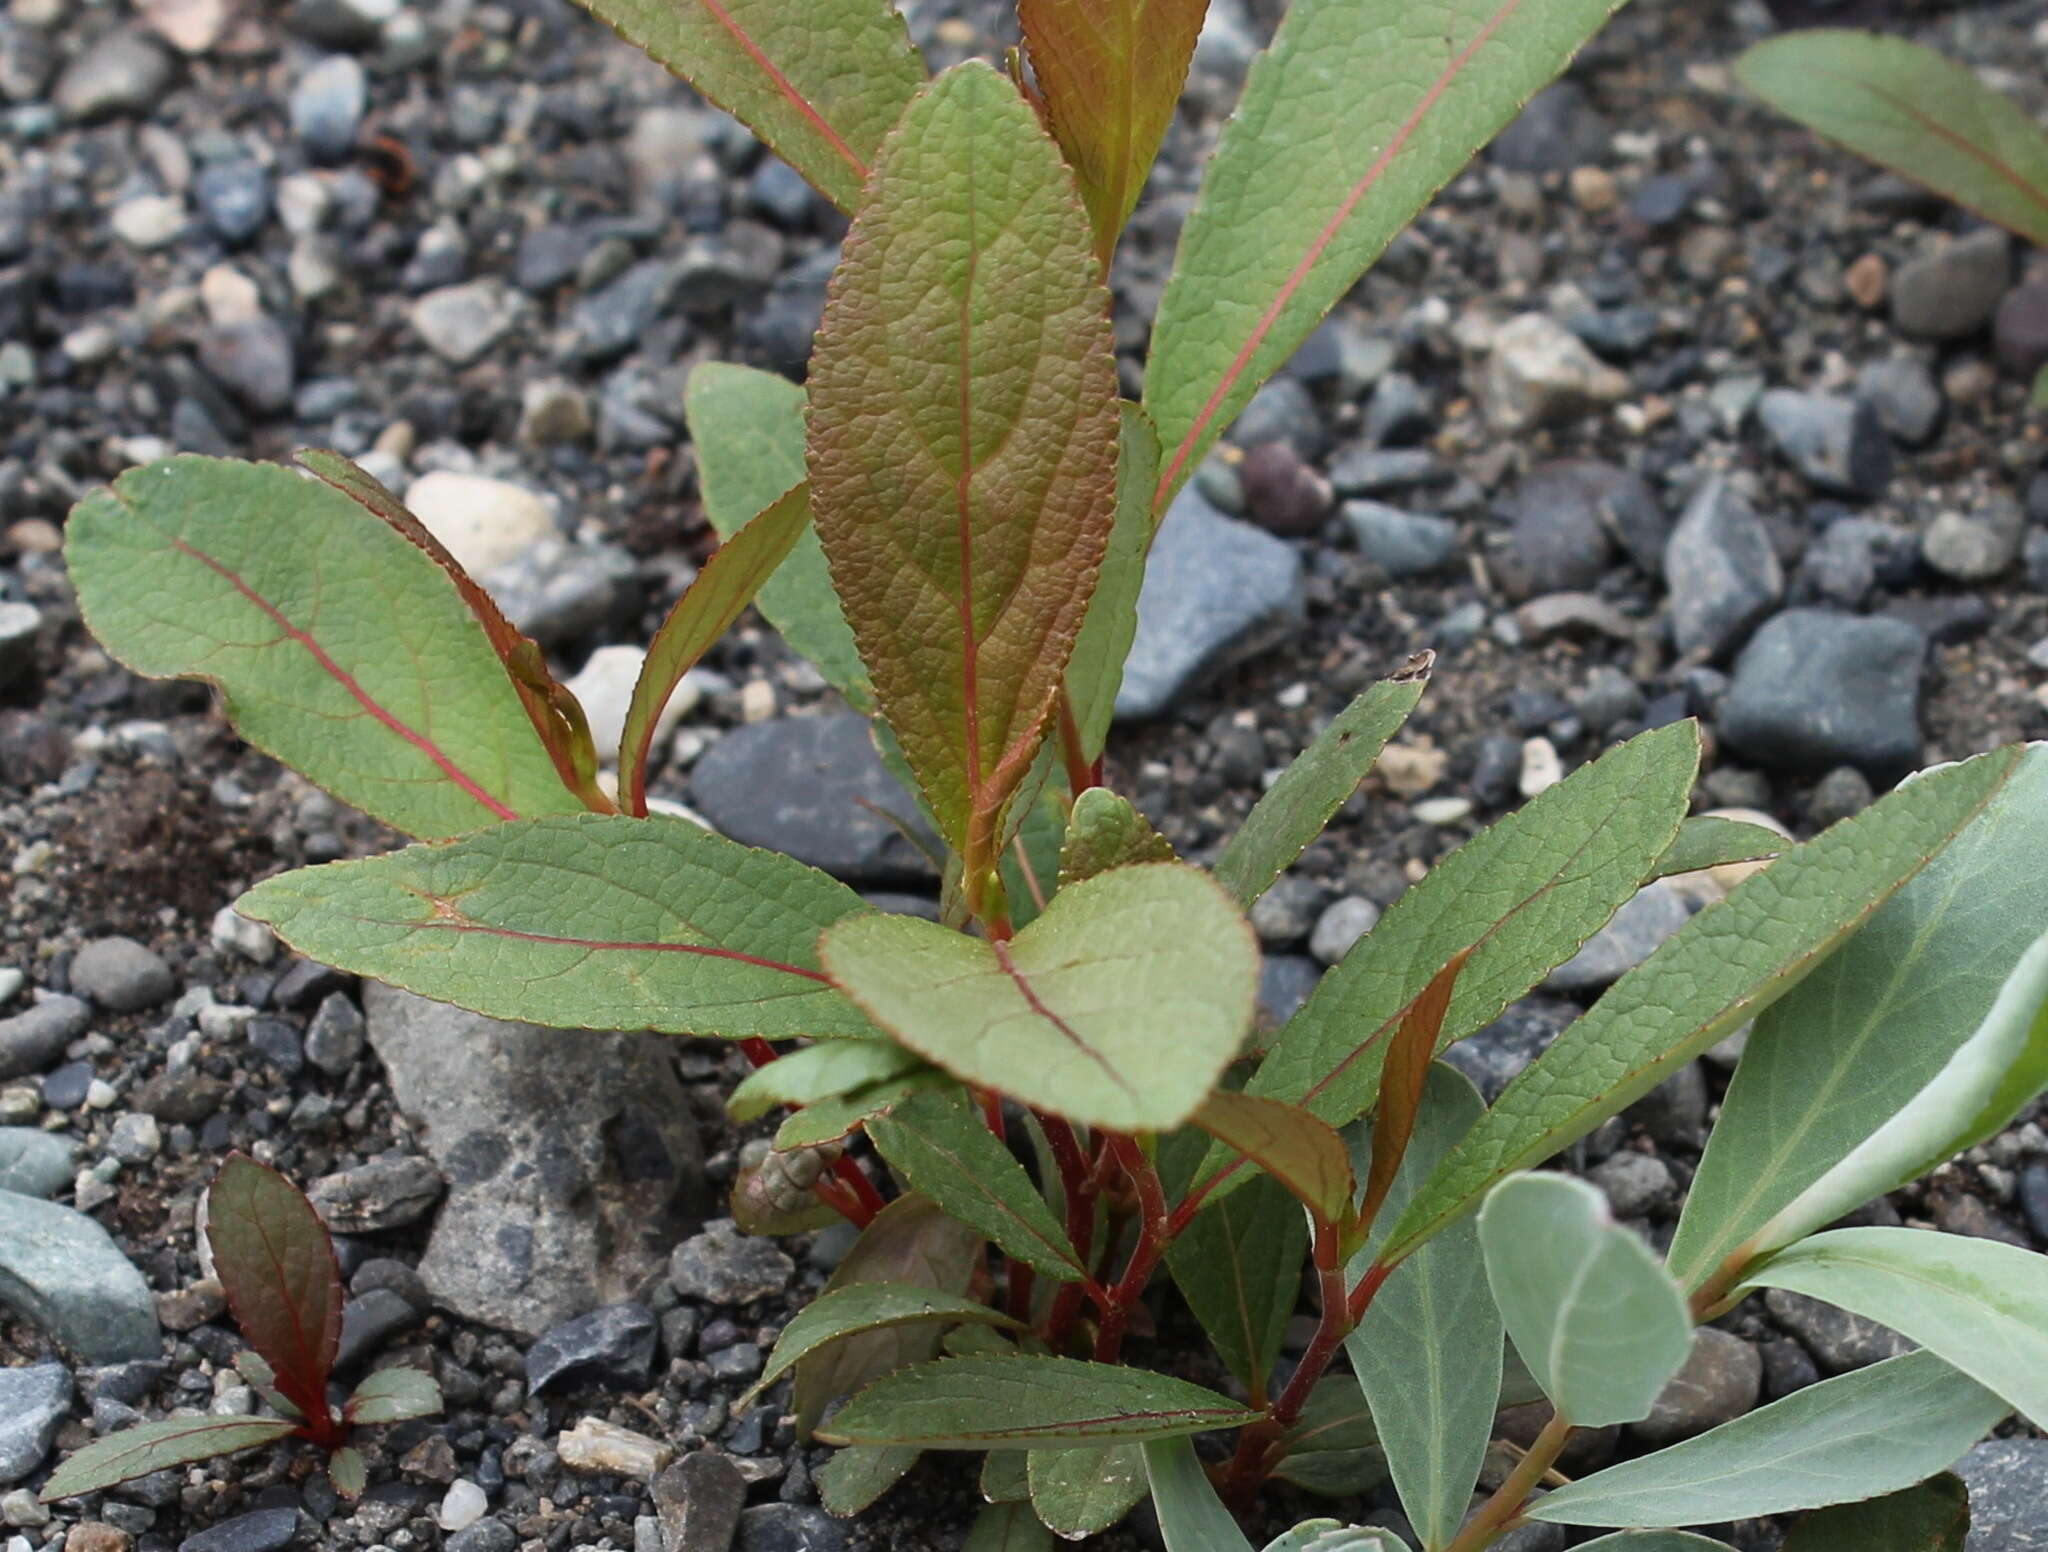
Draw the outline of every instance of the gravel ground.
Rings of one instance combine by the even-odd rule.
[[[217,0],[10,0],[0,35],[0,851],[0,1291],[0,1547],[91,1549],[792,1549],[956,1547],[977,1499],[968,1473],[928,1462],[864,1521],[830,1520],[778,1399],[733,1412],[774,1333],[846,1249],[834,1232],[775,1248],[711,1225],[741,1145],[720,1114],[736,1053],[638,1036],[557,1038],[418,1003],[296,961],[220,908],[275,869],[380,848],[393,839],[234,742],[196,688],[136,682],[86,637],[56,552],[67,505],[120,468],[177,449],[261,457],[332,445],[401,490],[615,723],[642,644],[707,547],[679,406],[690,366],[714,358],[799,369],[843,222],[739,129],[559,0],[302,0],[267,8]],[[1871,20],[1941,43],[2042,109],[2048,3],[1763,6],[1640,0],[1359,286],[1204,469],[1164,533],[1111,760],[1119,784],[1200,860],[1347,696],[1426,645],[1440,653],[1430,698],[1364,792],[1256,913],[1276,1019],[1435,857],[1620,736],[1691,714],[1711,733],[1697,808],[1753,810],[1800,837],[1861,807],[1909,767],[2048,732],[2048,476],[2025,385],[2048,354],[2048,281],[2014,243],[1735,100],[1725,62],[1780,21]],[[346,1363],[430,1366],[451,1409],[372,1441],[370,1495],[350,1512],[291,1450],[158,1477],[48,1513],[32,1494],[65,1450],[171,1405],[246,1411],[231,1327],[193,1249],[198,1193],[233,1146],[306,1181],[342,1236],[351,1300]],[[693,675],[657,787],[742,840],[781,846],[906,905],[934,887],[917,853],[855,800],[902,804],[817,676],[753,621]],[[1896,1349],[1882,1329],[1776,1293],[1721,1321],[1655,1418],[1587,1440],[1578,1465],[1670,1440]],[[1131,382],[1196,169],[1271,10],[1217,2],[1182,122],[1117,273],[1119,339]],[[1576,1148],[1570,1160],[1653,1238],[1668,1237],[1733,1052],[1719,1049]],[[1862,1216],[2048,1247],[2048,1142],[2039,1115]],[[1662,888],[1457,1058],[1492,1092],[1700,902]],[[2019,1436],[1980,1448],[1978,1552],[2048,1547],[2048,1441]],[[985,45],[997,6],[921,4],[912,26],[938,63]],[[1738,1546],[1775,1547],[1775,1526],[1733,1527]]]

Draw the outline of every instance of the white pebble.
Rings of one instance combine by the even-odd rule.
[[[1473,809],[1472,800],[1462,797],[1449,796],[1422,800],[1410,806],[1412,814],[1419,822],[1440,827],[1453,825],[1470,815]]]
[[[480,1486],[468,1479],[458,1479],[450,1485],[437,1514],[437,1522],[442,1530],[453,1533],[471,1526],[484,1515],[488,1506],[487,1496]]]
[[[279,945],[277,938],[267,925],[240,915],[232,906],[224,906],[216,914],[211,923],[211,941],[214,948],[224,953],[234,953],[258,965],[267,964],[276,956]]]
[[[17,995],[25,983],[25,976],[23,972],[12,967],[0,966],[0,1006],[4,1006]]]
[[[118,1096],[112,1085],[102,1079],[96,1078],[90,1081],[85,1098],[85,1104],[91,1110],[102,1111],[110,1108],[116,1103]]]
[[[1553,786],[1563,779],[1562,761],[1557,750],[1547,738],[1536,736],[1523,741],[1518,787],[1524,797],[1533,797]]]
[[[1377,904],[1363,897],[1353,895],[1339,899],[1324,910],[1315,925],[1309,941],[1310,953],[1321,963],[1331,966],[1343,958],[1356,942],[1377,924],[1381,913]]]

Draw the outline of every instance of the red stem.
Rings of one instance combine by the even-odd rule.
[[[1096,1186],[1091,1179],[1093,1171],[1072,1125],[1063,1118],[1036,1113],[1062,1181],[1066,1200],[1067,1234],[1084,1266],[1092,1266]],[[1105,1306],[1108,1298],[1097,1285],[1072,1282],[1061,1285],[1048,1314],[1044,1335],[1048,1346],[1057,1353],[1062,1349],[1081,1310],[1083,1299],[1094,1293]]]
[[[1139,1236],[1123,1276],[1111,1291],[1098,1336],[1094,1355],[1097,1362],[1117,1362],[1130,1312],[1140,1298],[1169,1243],[1169,1217],[1162,1183],[1151,1161],[1133,1139],[1119,1134],[1109,1134],[1106,1142],[1135,1185],[1140,1204]]]
[[[1084,752],[1080,732],[1070,700],[1063,690],[1060,696],[1058,718],[1061,750],[1071,793],[1075,796],[1100,781],[1099,762],[1090,762]]]
[[[850,1156],[841,1153],[835,1161],[833,1177],[821,1177],[812,1187],[820,1201],[863,1230],[886,1205],[878,1189]],[[740,1042],[740,1048],[754,1067],[759,1070],[779,1059],[778,1054],[766,1038],[745,1036]]]

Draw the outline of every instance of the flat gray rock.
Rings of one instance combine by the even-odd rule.
[[[0,1486],[10,1486],[32,1474],[47,1458],[60,1425],[70,1409],[74,1390],[71,1374],[63,1364],[54,1362],[0,1369]]]
[[[1756,512],[1721,476],[1710,478],[1692,499],[1666,544],[1663,570],[1669,591],[1674,644],[1682,655],[1698,653],[1717,660],[1734,650],[1770,613],[1783,594],[1784,577],[1768,533]]]
[[[90,1364],[109,1364],[160,1357],[162,1340],[153,1296],[142,1276],[97,1222],[73,1209],[9,1191],[0,1191],[0,1300]]]
[[[83,1033],[90,1022],[90,1009],[84,1001],[68,995],[52,995],[7,1018],[0,1018],[0,1081],[39,1072],[56,1062],[70,1042]]]
[[[1972,1521],[1965,1552],[2048,1552],[2048,1439],[2013,1438],[1988,1440],[1975,1446],[1955,1468],[1968,1487]]]
[[[1927,640],[1917,628],[1903,620],[1848,615],[1820,609],[1793,609],[1777,615],[1761,627],[1737,660],[1719,726],[1730,746],[1766,768],[1820,771],[1851,764],[1876,780],[1894,780],[1918,762],[1921,746],[1919,719],[1920,685]]]
[[[673,1043],[664,1036],[565,1031],[499,1021],[368,982],[363,996],[370,1042],[385,1065],[398,1106],[424,1127],[425,1146],[449,1185],[418,1271],[436,1302],[461,1316],[532,1337],[573,1316],[636,1296],[658,1272],[695,1211],[702,1187],[700,1142],[671,1062]]]
[[[70,1139],[29,1127],[0,1127],[0,1190],[47,1200],[69,1186],[74,1176],[77,1148]]]

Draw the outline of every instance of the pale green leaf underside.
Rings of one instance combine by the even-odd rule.
[[[1531,1518],[1569,1525],[1673,1527],[1720,1522],[1863,1499],[1911,1485],[1950,1465],[2009,1411],[2004,1402],[1930,1353],[1916,1352],[1813,1385],[1690,1440],[1586,1476],[1539,1499],[1527,1511]]]
[[[1641,1238],[1612,1220],[1604,1197],[1594,1187],[1566,1176],[1533,1174],[1514,1177],[1493,1188],[1477,1220],[1487,1276],[1511,1340],[1561,1415],[1580,1427],[1640,1421],[1692,1351],[1692,1322],[1680,1290]]]
[[[1146,404],[1158,428],[1167,461],[1156,509],[1191,476],[1209,446],[1416,214],[1617,9],[1622,0],[1403,0],[1295,0],[1269,49],[1254,62],[1238,107],[1225,124],[1161,303],[1146,375]]]
[[[1799,1216],[1809,1231],[1904,1182],[1970,1142],[1988,1096],[2012,1067],[2025,1031],[1986,1027],[1988,1016],[2013,983],[2016,968],[2048,928],[2048,744],[2030,749],[2004,788],[1948,848],[1886,903],[1841,949],[1758,1019],[1689,1194],[1668,1264],[1683,1283],[1696,1288],[1721,1262],[1809,1191],[1824,1197]],[[1864,1150],[1910,1107],[1935,1111],[1877,1157]],[[1861,1153],[1868,1164],[1829,1190],[1839,1167]],[[2048,990],[2012,1014],[2030,1023]],[[2035,1060],[2036,1084],[2048,1081],[2046,1050]],[[1985,1061],[1969,1060],[1981,1036]],[[1796,1234],[1767,1234],[1780,1245]]]
[[[1242,1425],[1257,1415],[1224,1397],[1179,1379],[1140,1370],[1060,1358],[991,1356],[940,1360],[891,1373],[862,1391],[818,1433],[827,1442],[908,1445],[931,1449],[1036,1449],[1162,1438]]]
[[[287,1420],[240,1417],[194,1417],[143,1423],[95,1442],[65,1459],[39,1494],[45,1503],[76,1496],[161,1470],[280,1440],[293,1432],[298,1425]]]
[[[1781,997],[1972,821],[2009,778],[2019,755],[2011,750],[1986,755],[1911,782],[1742,882],[1726,900],[1699,913],[1613,988],[1510,1085],[1457,1152],[1438,1171],[1396,1226],[1387,1254],[1397,1259],[1475,1202],[1494,1182],[1551,1156],[1633,1102],[1679,1066]]]
[[[838,1516],[851,1516],[865,1511],[914,1466],[922,1452],[915,1449],[849,1447],[834,1451],[830,1459],[814,1474],[821,1498],[828,1511]]]
[[[828,1041],[798,1050],[750,1073],[731,1093],[726,1106],[729,1117],[740,1125],[757,1119],[780,1105],[805,1106],[851,1094],[873,1084],[904,1075],[924,1065],[914,1054],[884,1042],[854,1042]]]
[[[1161,1536],[1168,1552],[1251,1552],[1251,1545],[1217,1495],[1189,1439],[1178,1438],[1146,1443],[1144,1454]]]
[[[1251,1022],[1258,970],[1256,949],[1245,922],[1212,880],[1180,864],[1147,864],[1112,870],[1059,892],[1042,915],[1007,945],[994,945],[918,919],[877,913],[844,923],[825,935],[820,952],[835,981],[902,1043],[967,1081],[992,1087],[1068,1119],[1125,1131],[1170,1129],[1189,1118],[1235,1053]]]
[[[854,210],[876,148],[925,78],[925,69],[900,15],[884,0],[707,0],[584,0],[591,12],[741,121],[844,211]]]
[[[1666,877],[1725,864],[1772,859],[1790,847],[1792,842],[1777,832],[1755,824],[1711,816],[1699,816],[1685,820],[1670,848],[1656,862],[1655,877]]]
[[[1902,38],[1844,29],[1817,29],[1784,35],[1753,46],[1735,64],[1736,79],[1775,108],[1825,136],[2040,244],[2048,244],[2048,139],[2019,105],[1986,85],[1966,66]]]
[[[442,1394],[433,1376],[423,1370],[402,1366],[393,1366],[375,1372],[364,1379],[347,1402],[347,1418],[353,1423],[378,1425],[438,1414],[443,1406]]]
[[[757,515],[806,480],[804,448],[805,390],[778,375],[730,363],[707,362],[692,370],[685,393],[686,419],[696,451],[705,517],[722,538],[729,539]],[[813,663],[855,710],[873,711],[873,691],[831,582],[823,550],[814,528],[806,528],[789,556],[756,594],[755,606],[792,648]]]
[[[934,1069],[921,1067],[900,1076],[865,1085],[844,1094],[813,1101],[783,1120],[775,1134],[774,1146],[781,1150],[809,1147],[844,1138],[873,1117],[884,1114],[915,1095],[956,1086],[949,1076]],[[899,1049],[876,1042],[877,1049]]]
[[[1734,1552],[1726,1543],[1684,1531],[1668,1530],[1625,1530],[1581,1544],[1578,1552],[1631,1552]]]
[[[785,1327],[759,1377],[733,1409],[739,1412],[809,1352],[862,1331],[911,1324],[982,1324],[1016,1329],[1019,1323],[979,1301],[943,1291],[902,1283],[857,1283],[831,1291],[805,1306]]]
[[[182,455],[136,469],[77,504],[67,527],[66,560],[87,623],[111,653],[140,674],[206,680],[218,686],[238,732],[340,798],[412,835],[434,838],[466,833],[501,819],[578,811],[484,631],[447,575],[426,553],[341,491],[278,466]]]
[[[870,909],[847,887],[788,857],[737,845],[682,819],[583,815],[497,826],[461,841],[417,846],[376,858],[298,870],[259,884],[236,903],[242,914],[268,923],[291,945],[321,961],[496,1017],[562,1028],[639,1029],[729,1037],[874,1036],[873,1026],[826,982],[816,966],[815,940],[827,926]]]
[[[1778,1253],[1748,1275],[1748,1285],[1787,1289],[1834,1304],[1899,1331],[2003,1398],[2038,1426],[2048,1426],[2048,1258],[2001,1242],[1912,1229],[1870,1228],[1838,1230],[1815,1236]]]
[[[1121,430],[1115,519],[1094,590],[1068,665],[1066,687],[1084,755],[1093,760],[1102,754],[1113,719],[1115,702],[1137,627],[1137,604],[1154,529],[1150,502],[1160,462],[1158,437],[1145,413],[1134,403],[1121,404]]]

